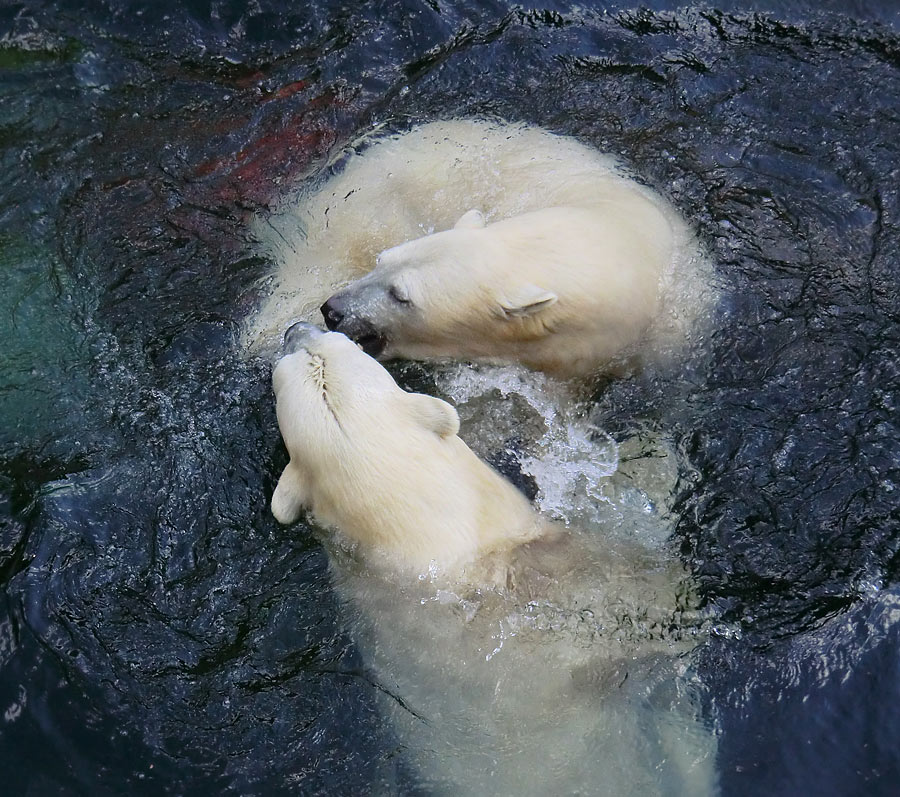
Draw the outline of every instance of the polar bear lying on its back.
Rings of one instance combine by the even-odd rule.
[[[379,686],[380,704],[401,743],[402,758],[414,767],[412,791],[457,797],[491,794],[614,794],[618,797],[672,794],[711,795],[715,790],[715,740],[698,718],[685,677],[689,655],[702,632],[683,596],[690,593],[683,568],[657,551],[587,544],[587,539],[543,521],[509,483],[475,457],[457,435],[458,417],[446,402],[401,390],[383,368],[344,336],[299,323],[286,336],[287,353],[273,373],[279,423],[290,457],[271,501],[278,521],[293,522],[304,507],[341,534],[325,536],[335,586],[343,599],[354,640]]]
[[[257,236],[277,265],[272,293],[246,330],[245,342],[253,353],[274,353],[283,330],[294,320],[319,321],[319,306],[337,290],[376,270],[331,301],[328,323],[356,335],[372,350],[383,346],[383,355],[471,357],[516,360],[563,374],[604,369],[630,354],[665,360],[682,346],[696,318],[708,304],[709,263],[699,256],[696,243],[680,216],[660,197],[628,177],[615,160],[573,140],[527,125],[462,120],[428,123],[401,135],[370,139],[335,165],[332,177],[308,180],[256,226]],[[406,277],[401,285],[391,278],[401,267]]]

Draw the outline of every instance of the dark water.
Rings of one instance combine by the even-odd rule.
[[[266,364],[242,362],[233,343],[269,265],[256,256],[246,228],[249,216],[365,128],[486,113],[536,123],[620,154],[699,227],[727,290],[704,373],[641,388],[695,467],[679,505],[677,533],[707,602],[723,614],[722,633],[702,652],[710,718],[721,731],[719,762],[723,794],[894,794],[900,779],[900,457],[900,201],[900,13],[894,3],[725,3],[672,10],[673,3],[586,9],[432,2],[302,4],[261,0],[255,3],[5,2],[0,7],[0,567],[0,766],[6,794],[339,794],[410,791],[396,743],[374,710],[375,687],[343,632],[320,548],[310,537],[276,527],[266,503],[285,456],[277,438]],[[611,419],[635,409],[614,391],[607,400]],[[687,409],[668,412],[666,395],[686,395]]]

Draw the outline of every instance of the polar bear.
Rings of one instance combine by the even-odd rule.
[[[603,369],[637,351],[657,315],[659,282],[672,253],[672,228],[665,216],[639,192],[621,188],[606,205],[588,208],[556,207],[529,212],[487,225],[481,211],[469,210],[451,229],[396,246],[378,255],[375,269],[330,298],[321,308],[328,327],[353,337],[369,354],[386,358],[487,360],[518,363],[562,377],[585,375]]]
[[[346,612],[349,629],[376,685],[381,707],[399,741],[402,788],[383,782],[381,790],[453,795],[516,794],[706,795],[715,793],[715,738],[698,714],[689,657],[705,629],[691,609],[689,580],[677,560],[661,552],[590,539],[544,520],[514,488],[482,462],[458,439],[458,415],[447,402],[401,390],[384,368],[344,336],[299,323],[285,335],[286,353],[273,374],[279,424],[290,458],[272,497],[272,511],[283,524],[298,520],[304,507],[333,532],[324,535],[334,583]]]
[[[259,218],[253,229],[264,253],[277,265],[265,288],[267,297],[244,331],[243,342],[251,354],[275,355],[284,329],[297,320],[321,322],[320,308],[329,297],[370,272],[393,273],[401,262],[425,271],[425,261],[413,256],[453,239],[488,241],[504,255],[492,274],[482,253],[474,262],[458,263],[459,277],[430,288],[427,319],[410,304],[401,287],[386,282],[378,304],[377,333],[367,339],[362,307],[354,292],[349,316],[337,321],[338,301],[331,302],[330,324],[363,327],[361,337],[367,346],[385,345],[382,356],[403,351],[431,354],[521,359],[563,373],[611,367],[636,352],[644,362],[672,362],[683,348],[698,320],[712,304],[711,267],[686,223],[667,201],[635,179],[616,160],[576,140],[529,125],[485,120],[462,119],[427,123],[395,136],[372,131],[287,193],[276,207]],[[448,343],[453,329],[462,329],[455,348]],[[358,287],[367,293],[375,286],[371,280]],[[428,282],[422,277],[415,289],[421,294]],[[481,313],[474,328],[464,323]],[[563,351],[571,346],[571,364]]]

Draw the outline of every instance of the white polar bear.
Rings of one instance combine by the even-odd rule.
[[[664,362],[683,348],[698,316],[712,303],[711,270],[686,224],[665,200],[630,177],[614,159],[572,139],[531,126],[474,120],[432,122],[395,136],[369,136],[317,176],[311,176],[255,226],[256,236],[278,266],[268,298],[246,329],[244,341],[252,353],[275,353],[283,331],[295,320],[318,321],[321,303],[341,288],[375,270],[372,277],[341,295],[349,307],[332,306],[329,324],[359,328],[362,342],[373,349],[384,345],[383,355],[472,357],[521,361],[565,375],[615,366],[632,354]],[[401,285],[388,278],[402,268],[406,276]],[[362,293],[373,301],[371,314],[363,305]],[[383,294],[374,301],[376,284]]]
[[[456,434],[459,418],[446,402],[401,390],[382,366],[342,335],[298,324],[285,335],[288,354],[279,361],[273,377],[279,425],[291,458],[271,499],[273,512],[281,523],[296,520],[304,507],[338,533],[325,536],[334,582],[347,610],[351,632],[372,674],[414,780],[409,790],[451,795],[515,794],[706,795],[715,793],[715,739],[697,715],[688,657],[704,630],[689,608],[689,580],[676,560],[637,546],[611,546],[545,522],[513,487],[474,456]]]

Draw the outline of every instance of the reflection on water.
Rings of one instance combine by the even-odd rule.
[[[378,690],[345,633],[319,547],[307,534],[275,527],[265,505],[285,456],[278,444],[265,363],[243,363],[232,351],[238,328],[258,301],[268,267],[247,235],[249,217],[371,126],[481,113],[540,124],[620,156],[699,228],[725,285],[721,324],[677,374],[648,373],[598,389],[588,420],[616,442],[662,440],[680,464],[672,521],[709,611],[721,614],[721,632],[705,649],[701,668],[709,717],[721,731],[718,754],[723,793],[890,793],[898,774],[896,700],[898,533],[898,215],[897,12],[890,3],[821,4],[809,12],[779,1],[666,11],[667,2],[607,13],[488,5],[402,3],[380,11],[342,4],[234,3],[71,3],[62,1],[0,8],[0,138],[4,179],[0,188],[0,331],[0,575],[5,599],[0,610],[0,751],[11,793],[364,793],[411,793],[413,778],[377,708]],[[429,388],[441,375],[418,365],[396,371],[409,387]],[[518,464],[542,490],[546,476]]]

